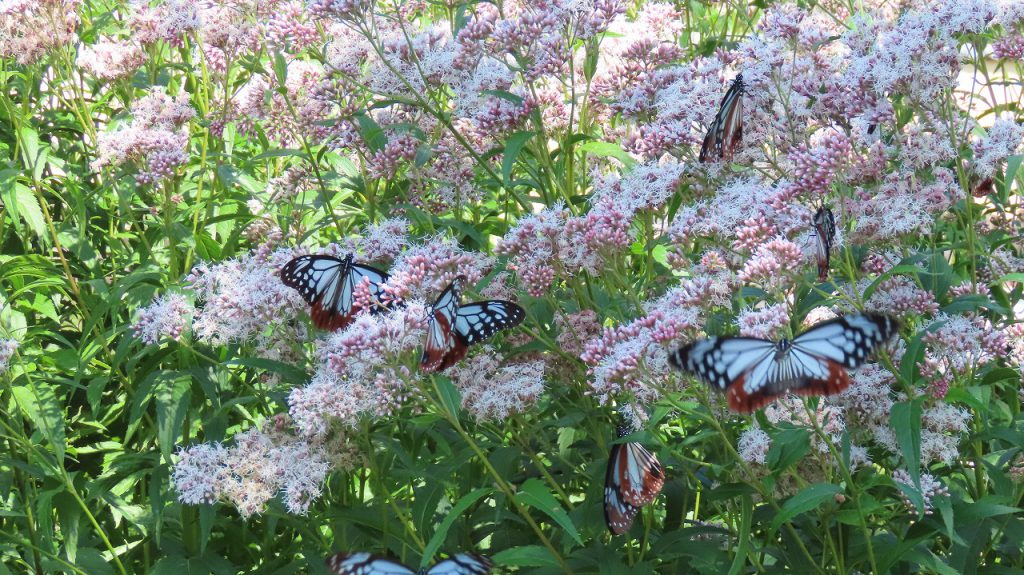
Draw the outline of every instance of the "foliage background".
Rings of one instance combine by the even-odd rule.
[[[0,319],[0,573],[324,573],[323,557],[339,550],[369,550],[427,566],[442,553],[479,550],[508,571],[599,573],[1023,573],[1021,365],[1024,360],[1020,179],[1024,10],[1012,2],[590,2],[510,3],[239,0],[146,3],[2,0],[0,4]],[[786,400],[749,418],[729,414],[720,397],[666,368],[665,351],[703,333],[790,334],[815,320],[856,309],[890,312],[904,323],[899,342],[858,373],[852,392],[827,400]],[[288,257],[320,246],[389,268],[408,310],[331,336],[312,330],[303,303],[274,274]],[[523,328],[498,337],[444,376],[416,372],[422,329],[415,316],[457,272],[471,276],[473,297],[512,297],[529,310]],[[640,426],[631,438],[653,449],[668,471],[664,492],[625,537],[609,537],[601,513],[607,451],[622,413]],[[732,165],[695,161],[704,130],[737,72],[747,80],[745,144]],[[809,215],[826,202],[838,213],[840,234],[829,282],[817,282]]]

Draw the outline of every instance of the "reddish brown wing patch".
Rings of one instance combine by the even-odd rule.
[[[353,314],[346,315],[335,313],[330,306],[324,308],[322,298],[317,300],[312,304],[311,311],[311,318],[315,326],[318,328],[330,331],[341,329],[347,327],[351,322],[353,318]]]
[[[662,489],[664,482],[664,472],[656,457],[640,444],[631,443],[623,445],[624,454],[619,457],[617,469],[622,497],[625,502],[636,507],[641,507],[654,501]],[[635,457],[641,473],[641,484],[635,485],[630,481],[629,465],[630,455]]]
[[[826,254],[823,258],[820,254],[817,260],[818,276],[818,281],[823,282],[827,281],[829,273],[829,259]]]
[[[848,371],[841,365],[835,362],[829,361],[829,378],[825,380],[813,379],[808,379],[799,387],[789,390],[793,393],[806,396],[825,396],[837,394],[848,388],[851,382]]]
[[[665,478],[663,470],[659,462],[655,460],[653,465],[645,476],[643,490],[642,499],[645,504],[652,502],[660,493],[664,485]]]
[[[468,352],[468,347],[459,338],[455,338],[451,349],[443,356],[439,365],[436,369],[436,371],[441,371],[450,367],[464,358]]]
[[[424,352],[421,362],[421,369],[428,372],[441,371],[453,365],[466,356],[468,348],[455,333],[447,317],[440,311],[435,311],[433,320],[436,324],[438,329],[443,336],[442,341],[436,341],[432,333],[428,334],[427,343],[424,348]]]
[[[639,511],[639,507],[630,504],[624,499],[622,491],[623,487],[619,481],[622,477],[624,454],[625,444],[616,444],[611,447],[605,481],[604,508],[606,524],[609,530],[615,535],[620,535],[628,531],[631,527],[635,518]]]
[[[736,102],[728,112],[726,119],[724,131],[724,137],[729,139],[722,144],[722,158],[727,162],[731,161],[736,150],[742,143],[743,126],[742,109],[742,94],[736,96]]]
[[[620,535],[628,531],[631,527],[640,509],[620,500],[615,504],[606,502],[605,509],[606,523],[610,531],[615,535]]]
[[[829,379],[804,379],[796,386],[776,391],[772,390],[767,386],[749,395],[744,389],[745,373],[736,378],[730,385],[727,392],[728,406],[735,411],[742,413],[750,413],[762,408],[785,394],[790,393],[806,396],[826,396],[840,393],[850,385],[850,378],[846,369],[836,362],[828,361],[829,371]]]

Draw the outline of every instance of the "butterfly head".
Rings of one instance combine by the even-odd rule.
[[[779,340],[776,344],[776,351],[775,356],[776,360],[780,360],[784,358],[791,348],[792,344],[790,340],[784,338]]]
[[[468,280],[465,275],[458,275],[452,280],[447,289],[451,291],[452,295],[457,302],[461,299],[463,291]]]

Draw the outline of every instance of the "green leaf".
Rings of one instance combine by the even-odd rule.
[[[920,488],[920,461],[921,439],[921,418],[923,397],[919,397],[911,401],[907,401],[894,404],[891,410],[889,423],[896,436],[897,441],[905,461],[906,466],[916,488]]]
[[[781,473],[804,458],[810,448],[810,431],[805,428],[789,428],[780,430],[771,434],[772,442],[766,458],[767,467],[775,474]]]
[[[48,245],[49,236],[47,235],[45,221],[40,207],[35,196],[30,189],[23,184],[14,180],[8,180],[7,182],[0,184],[0,198],[11,214],[16,230],[21,233],[22,220],[40,240]]]
[[[445,408],[452,417],[457,418],[461,410],[461,396],[459,391],[448,377],[438,376],[434,378],[440,394],[440,398]]]
[[[530,567],[545,567],[558,568],[559,565],[557,561],[545,547],[538,545],[529,545],[507,549],[493,555],[492,559],[499,565]]]
[[[816,508],[823,503],[834,500],[836,494],[841,493],[842,489],[837,485],[826,483],[818,483],[805,488],[787,500],[772,522],[772,529],[775,530],[798,515]]]
[[[590,141],[577,147],[577,150],[593,155],[601,157],[611,157],[616,159],[623,163],[626,167],[631,167],[637,163],[620,145],[612,142],[598,141]]]
[[[989,497],[962,506],[958,506],[956,516],[957,524],[962,525],[969,525],[983,520],[988,518],[1019,513],[1024,511],[1020,508],[992,502],[995,501],[1001,501],[1001,498],[995,497]]]
[[[534,508],[546,514],[563,528],[579,545],[583,545],[582,539],[577,529],[571,519],[556,499],[541,480],[536,478],[531,478],[521,485],[515,496],[516,501]]]
[[[1008,198],[1015,178],[1024,159],[1024,155],[1012,155],[1007,158],[1007,163],[1005,176],[1003,184],[1004,188],[1002,195],[1003,198]]]
[[[449,530],[456,520],[460,519],[468,508],[481,498],[492,493],[493,489],[488,487],[476,489],[460,498],[458,502],[453,506],[439,526],[424,549],[422,557],[421,567],[426,567],[433,562],[432,559],[445,540]]]
[[[12,388],[13,395],[26,418],[41,430],[42,434],[55,452],[58,462],[63,460],[66,444],[63,409],[61,403],[57,400],[53,386],[46,384],[34,383],[27,386],[19,386]]]
[[[510,178],[516,159],[527,142],[534,136],[534,132],[530,131],[522,131],[512,134],[506,141],[502,163],[502,176],[505,187],[510,187]]]
[[[274,372],[281,376],[285,382],[298,385],[304,383],[308,380],[308,376],[305,371],[290,364],[268,359],[260,358],[237,358],[223,362],[223,366],[239,366],[260,369]]]
[[[38,132],[30,126],[26,125],[21,128],[19,132],[22,149],[22,154],[24,165],[31,170],[34,182],[39,182],[42,178],[43,172],[48,162],[48,146],[40,142]]]
[[[904,560],[916,563],[926,568],[923,572],[932,573],[939,575],[961,575],[958,571],[944,562],[931,551],[920,547],[911,550],[903,556]]]
[[[354,116],[359,126],[360,133],[370,150],[374,152],[381,150],[387,145],[387,138],[383,130],[372,117],[365,113],[357,113]]]
[[[178,378],[166,385],[161,386],[156,392],[156,404],[158,435],[161,451],[166,461],[170,461],[170,455],[182,431],[182,425],[189,407],[191,382],[189,378]]]

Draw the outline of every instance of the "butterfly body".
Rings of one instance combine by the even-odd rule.
[[[281,268],[280,277],[285,285],[296,290],[311,307],[310,315],[316,327],[327,330],[341,329],[348,326],[361,308],[355,300],[360,289],[366,289],[372,301],[370,308],[371,313],[382,313],[389,308],[382,301],[382,286],[389,278],[388,274],[375,268],[354,262],[352,253],[342,259],[327,255],[305,255],[294,258]]]
[[[756,338],[738,337],[712,337],[692,342],[670,354],[669,361],[674,367],[690,372],[716,390],[726,393],[729,406],[738,412],[751,412],[764,406],[786,393],[805,395],[831,395],[843,391],[851,384],[848,370],[862,365],[876,348],[889,339],[897,330],[897,323],[887,316],[875,314],[855,314],[820,323],[791,340],[781,339],[775,342]]]
[[[605,480],[604,508],[606,524],[614,535],[622,534],[629,530],[641,507],[655,501],[664,484],[664,470],[656,457],[641,444],[636,442],[627,442],[612,445]],[[629,428],[620,427],[618,434],[621,438],[629,433]]]
[[[396,561],[364,552],[356,553],[338,553],[326,559],[327,568],[332,575],[486,575],[491,572],[494,563],[488,558],[477,554],[459,553],[439,562],[428,569],[421,569],[417,572]]]
[[[517,304],[503,300],[489,300],[464,304],[460,303],[464,284],[467,279],[463,276],[458,276],[441,294],[433,305],[427,328],[427,338],[421,358],[421,368],[427,371],[440,371],[453,365],[466,356],[469,347],[490,337],[500,330],[513,327],[525,319],[525,311]]]
[[[743,127],[743,96],[745,89],[741,74],[738,74],[723,99],[718,112],[709,127],[703,142],[699,157],[700,162],[707,162],[717,158],[727,161],[731,160],[735,151],[742,143]]]
[[[835,239],[836,231],[835,218],[833,212],[826,206],[822,206],[815,214],[812,221],[814,231],[817,241],[817,253],[818,281],[822,282],[827,280],[830,266],[830,255]]]

